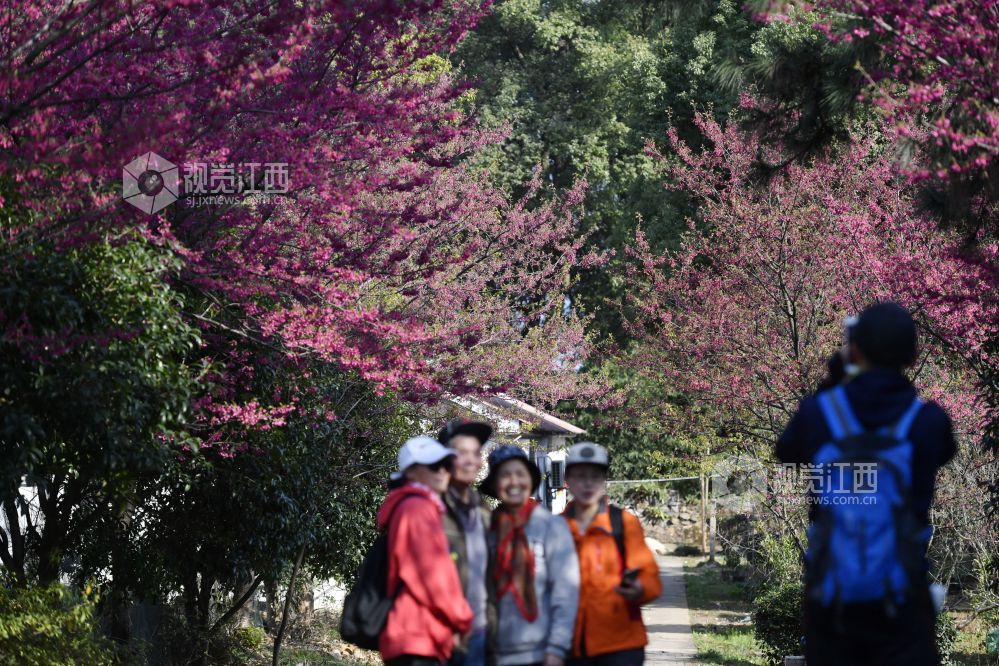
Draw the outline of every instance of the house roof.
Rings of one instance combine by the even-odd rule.
[[[586,431],[551,414],[545,412],[529,404],[509,396],[500,394],[482,399],[482,401],[518,416],[521,420],[533,423],[536,431],[548,433],[570,435],[580,435]]]

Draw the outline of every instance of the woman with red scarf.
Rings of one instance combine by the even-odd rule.
[[[532,497],[540,482],[540,471],[523,450],[508,445],[499,447],[489,455],[489,474],[481,485],[482,492],[499,500],[501,505],[493,512],[488,538],[490,560],[488,576],[490,629],[490,662],[499,666],[541,665],[562,666],[571,649],[578,605],[580,577],[576,549],[569,527],[563,518],[551,514]]]

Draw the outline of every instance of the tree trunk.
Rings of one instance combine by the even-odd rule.
[[[121,518],[115,529],[114,544],[110,554],[112,575],[111,590],[108,601],[108,628],[109,638],[124,645],[130,641],[132,629],[129,614],[129,610],[131,603],[131,596],[128,590],[130,577],[124,560],[127,556],[123,551],[128,548],[129,531],[134,513],[134,508],[131,502],[127,502],[123,510]]]
[[[18,584],[26,585],[25,556],[24,536],[22,532],[18,516],[17,501],[14,496],[20,492],[18,483],[6,487],[2,503],[5,518],[9,528],[8,536],[9,540],[9,548],[5,537],[3,544],[2,564],[13,573]]]
[[[272,666],[278,666],[279,657],[281,644],[286,625],[291,600],[294,590],[296,580],[305,552],[305,543],[299,548],[290,578],[288,589],[283,607],[282,618],[275,638],[273,651]]]

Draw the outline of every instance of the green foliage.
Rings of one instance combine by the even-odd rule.
[[[235,649],[248,656],[253,655],[261,651],[268,642],[268,638],[266,633],[262,628],[254,626],[245,626],[236,628],[232,632],[232,638]]]
[[[802,577],[801,554],[791,534],[768,532],[764,533],[758,544],[758,548],[748,553],[750,564],[754,571],[754,579],[763,587],[776,587],[798,585]]]
[[[90,666],[110,665],[116,663],[114,652],[99,635],[99,630],[94,614],[96,597],[87,589],[81,596],[56,583],[47,586],[13,587],[0,586],[0,666],[74,666],[81,663]]]
[[[776,582],[764,587],[753,601],[753,613],[754,633],[769,662],[773,664],[782,664],[784,656],[803,654],[801,640],[804,633],[802,622],[802,586],[798,583]]]
[[[988,632],[985,644],[986,653],[992,655],[999,655],[999,627],[997,627]]]
[[[0,274],[0,311],[4,312],[3,361],[0,371],[4,386],[2,436],[5,447],[17,442],[19,456],[6,456],[5,479],[11,474],[48,475],[52,457],[66,455],[59,463],[94,464],[109,470],[138,466],[155,470],[163,450],[151,435],[172,433],[184,419],[190,395],[191,372],[181,360],[199,344],[198,334],[180,317],[180,296],[163,279],[179,265],[168,253],[141,242],[98,242],[87,247],[60,251],[50,247],[34,247],[30,253],[16,255]],[[100,444],[100,456],[83,446]],[[73,448],[60,449],[63,441],[73,441]]]
[[[305,577],[350,579],[375,532],[375,513],[385,492],[385,480],[400,442],[414,429],[396,396],[376,394],[371,385],[318,360],[292,368],[278,364],[253,367],[253,384],[246,389],[263,405],[279,401],[294,377],[298,410],[287,415],[281,427],[247,430],[230,424],[221,431],[231,441],[244,441],[243,450],[232,456],[207,450],[178,467],[177,474],[165,474],[143,489],[143,520],[135,524],[130,541],[137,569],[161,597],[180,590],[185,628],[181,642],[204,654],[225,653],[227,627],[212,628],[250,582],[259,576],[262,588],[281,601],[292,563],[304,547],[305,556],[299,582]]]
[[[853,125],[871,116],[871,110],[857,103],[857,93],[865,80],[857,63],[865,63],[869,68],[877,54],[870,41],[832,42],[814,25],[820,20],[817,14],[792,9],[788,21],[770,21],[755,33],[748,58],[742,62],[728,61],[719,70],[719,81],[735,89],[744,88],[761,100],[761,106],[749,117],[754,129],[761,129],[773,138],[779,138],[793,151],[808,154],[838,140],[846,140]]]
[[[742,564],[742,557],[738,551],[729,547],[725,547],[722,551],[721,557],[724,568],[730,572],[734,572],[740,568]]]
[[[29,526],[23,536],[26,547],[5,553],[4,562],[22,582],[33,577],[43,582],[54,581],[63,558],[80,547],[85,526],[117,523],[119,512],[128,504],[137,478],[156,474],[172,462],[185,436],[184,425],[198,369],[188,364],[189,355],[200,345],[199,334],[182,319],[183,298],[166,281],[179,267],[173,255],[140,240],[121,238],[68,249],[39,244],[28,251],[3,245],[9,261],[0,270],[0,414],[0,503],[12,514],[26,511],[17,486],[24,477],[37,490],[44,521]]]
[[[698,473],[704,442],[673,433],[664,428],[658,415],[647,412],[649,405],[660,406],[671,399],[662,397],[662,388],[635,373],[614,360],[607,360],[596,372],[602,373],[621,402],[612,409],[576,409],[570,404],[562,405],[562,411],[571,415],[572,422],[585,429],[589,438],[606,447],[610,455],[610,478],[622,480],[687,476]],[[683,482],[673,485],[686,497],[699,492],[698,482]]]
[[[802,654],[801,639],[803,635],[802,610],[801,556],[796,543],[790,534],[766,531],[754,549],[747,551],[750,567],[754,573],[752,581],[754,633],[768,660],[772,663],[782,663],[783,656]]]
[[[737,91],[716,84],[714,70],[725,61],[745,58],[755,25],[733,0],[651,3],[628,0],[601,2],[501,0],[453,56],[459,73],[479,83],[474,106],[487,126],[510,128],[508,140],[477,158],[480,166],[509,191],[517,193],[539,164],[545,181],[563,190],[579,179],[587,179],[584,226],[593,231],[593,247],[616,250],[609,269],[585,271],[573,293],[573,306],[594,314],[599,333],[620,339],[626,336],[615,309],[605,306],[604,298],[617,299],[627,287],[615,267],[623,258],[623,247],[631,241],[639,217],[654,243],[662,247],[676,242],[688,212],[684,198],[666,191],[645,146],[649,138],[663,145],[669,124],[677,125],[685,138],[696,139],[692,110],[712,108],[720,118],[737,104]]]
[[[952,657],[958,638],[958,629],[955,621],[953,617],[950,613],[944,611],[938,614],[936,621],[936,644],[940,659],[941,666],[953,666],[955,663]]]

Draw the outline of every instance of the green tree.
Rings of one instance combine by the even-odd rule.
[[[117,662],[114,653],[100,635],[95,615],[95,601],[93,592],[89,589],[79,596],[56,582],[48,586],[10,587],[0,584],[0,666],[74,666],[81,663],[90,666],[109,666]]]
[[[413,431],[413,422],[404,411],[405,404],[392,395],[377,395],[370,384],[318,360],[303,359],[294,363],[253,366],[253,381],[240,398],[257,401],[264,408],[280,404],[294,385],[296,410],[272,427],[259,429],[235,423],[219,424],[197,451],[191,450],[166,473],[139,487],[131,524],[120,547],[126,549],[133,595],[164,604],[177,593],[186,639],[179,645],[166,646],[180,662],[207,663],[215,641],[221,637],[249,600],[264,590],[276,600],[277,613],[268,617],[268,628],[275,632],[281,623],[279,590],[293,572],[300,581],[303,573],[320,578],[349,579],[375,533],[375,516],[400,442]],[[95,549],[85,568],[89,571],[106,571],[107,547]]]
[[[685,200],[665,190],[645,149],[648,138],[663,142],[669,124],[687,128],[693,138],[693,110],[709,108],[723,117],[737,104],[737,91],[719,81],[717,74],[723,63],[746,58],[755,26],[734,0],[707,0],[691,3],[624,0],[617,2],[571,2],[567,0],[503,0],[453,55],[459,72],[478,83],[474,103],[486,126],[509,128],[508,140],[477,157],[479,165],[515,194],[539,164],[545,180],[559,190],[569,189],[578,178],[588,181],[584,226],[596,248],[616,251],[610,266],[581,272],[571,294],[572,306],[595,315],[594,325],[601,335],[624,338],[619,312],[604,301],[617,299],[626,287],[618,267],[623,247],[630,241],[639,218],[655,244],[668,245],[677,239],[687,212]]]
[[[86,530],[106,516],[122,516],[138,478],[158,475],[177,451],[173,443],[182,433],[196,370],[185,361],[200,342],[197,333],[181,318],[181,298],[163,279],[176,267],[168,253],[136,240],[120,239],[62,251],[47,245],[11,255],[0,273],[0,385],[0,502],[10,531],[0,533],[0,560],[19,583],[55,581],[68,558],[78,553]]]

